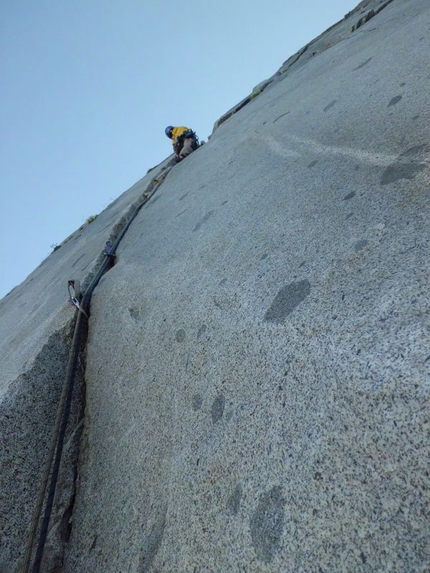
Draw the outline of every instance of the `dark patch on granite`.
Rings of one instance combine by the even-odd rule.
[[[273,123],[277,122],[278,120],[287,115],[291,112],[289,111],[286,112],[280,115],[275,119],[274,118]]]
[[[355,192],[352,192],[348,194],[342,199],[345,201],[352,199],[356,194]]]
[[[263,260],[267,258],[268,256],[268,254],[263,254],[260,258],[260,260]]]
[[[417,120],[420,118],[420,115],[416,115],[412,117],[412,120],[416,121]]]
[[[199,394],[194,394],[192,398],[192,407],[193,411],[198,411],[201,407],[203,403],[203,399],[201,395]]]
[[[387,106],[388,107],[390,107],[395,105],[401,101],[402,97],[403,96],[399,95],[392,98]]]
[[[128,310],[130,314],[130,315],[133,319],[137,320],[140,318],[141,314],[141,310],[137,307],[130,307]]]
[[[184,329],[180,329],[176,332],[175,337],[176,341],[181,343],[182,342],[185,340],[186,336],[185,330]]]
[[[82,254],[71,266],[72,268],[75,267],[75,266],[82,258],[86,256],[86,253]]]
[[[201,325],[198,331],[197,336],[198,339],[206,332],[207,328],[208,327],[204,324],[202,325]]]
[[[400,85],[400,87],[404,87],[406,84],[406,82],[402,82]]]
[[[310,168],[314,167],[318,162],[318,160],[316,160],[312,161],[311,163],[309,163],[307,167]]]
[[[146,573],[150,571],[153,562],[158,552],[161,545],[165,529],[166,523],[167,506],[165,506],[159,519],[152,527],[150,532],[146,536],[143,541],[141,552],[142,552],[139,563],[138,572],[141,573]]]
[[[204,215],[204,217],[198,221],[193,230],[193,232],[194,232],[200,229],[203,224],[213,215],[214,211],[212,210],[210,211]]]
[[[187,209],[186,209],[182,211],[175,216],[175,218],[177,218],[183,214],[187,211],[189,210]]]
[[[368,241],[364,239],[362,240],[361,240],[356,243],[355,242],[354,248],[355,252],[358,252],[367,246],[368,242]]]
[[[366,66],[373,58],[374,57],[370,57],[355,68],[354,67],[353,71],[356,71]]]
[[[161,195],[156,195],[155,197],[149,200],[148,205],[152,205],[153,204],[157,201],[159,200],[160,196]]]
[[[226,284],[227,282],[227,278],[222,279],[219,283],[219,286],[222,286]]]
[[[109,222],[101,229],[100,229],[99,233],[100,231],[100,233],[104,231],[108,228],[111,227],[111,223]]]
[[[326,112],[334,106],[337,102],[337,100],[332,100],[330,103],[323,108],[323,111]]]
[[[91,551],[95,549],[97,542],[98,537],[97,534],[94,538],[90,548],[89,551]]]
[[[219,394],[215,399],[213,403],[211,408],[211,412],[212,420],[214,424],[218,422],[223,416],[225,405],[225,398],[223,394]]]
[[[430,152],[430,146],[427,144],[419,144],[421,145],[414,146],[410,148],[409,148],[398,157],[410,157],[415,158],[418,154],[422,159],[424,154]]]
[[[417,174],[424,170],[427,166],[423,162],[425,153],[429,151],[429,146],[425,144],[421,145],[415,146],[408,149],[398,156],[397,160],[386,168],[381,178],[380,183],[381,186],[396,182],[402,179],[413,180]]]
[[[229,498],[227,502],[227,507],[230,512],[234,515],[237,515],[240,507],[240,504],[242,496],[242,487],[240,483],[238,483],[235,488],[233,492]]]
[[[345,219],[347,220],[353,216],[353,215],[352,211],[351,213],[348,213]]]
[[[187,192],[179,198],[179,201],[181,201],[190,193],[188,192]]]
[[[288,315],[292,313],[295,308],[310,294],[311,288],[310,282],[307,280],[300,281],[291,283],[284,287],[279,291],[265,315],[264,320],[277,323],[281,323]]]
[[[267,564],[271,562],[276,552],[279,548],[284,526],[284,512],[285,500],[282,494],[282,488],[279,486],[275,486],[261,497],[258,505],[251,518],[250,523],[251,536],[253,545],[259,559]]]
[[[224,200],[226,201],[223,201],[221,205],[223,206],[224,205],[228,203],[228,200]]]
[[[19,561],[20,545],[22,546],[22,535],[31,519],[34,500],[34,484],[39,484],[41,465],[47,458],[52,429],[55,425],[55,418],[65,378],[73,331],[70,321],[63,329],[53,331],[37,355],[31,359],[22,363],[22,372],[12,383],[3,395],[0,407],[1,464],[2,469],[0,503],[2,547],[0,559],[0,571],[17,571],[16,565]],[[78,452],[78,446],[81,435],[77,427],[83,411],[81,402],[84,364],[76,371],[75,389],[72,397],[69,425],[65,438],[67,445],[67,461],[70,478],[60,470],[59,479],[61,486],[61,502],[54,501],[52,525],[59,533],[51,538],[53,542],[44,558],[46,563],[56,561],[62,550],[61,544],[68,534],[67,524],[63,523],[63,517],[70,517],[69,511],[73,497],[72,474],[76,471],[74,451]],[[7,549],[10,550],[10,568],[3,569]]]

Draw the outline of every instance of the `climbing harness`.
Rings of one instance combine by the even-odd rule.
[[[111,268],[116,249],[133,221],[143,206],[152,196],[163,181],[172,166],[168,166],[158,179],[154,179],[151,183],[151,188],[143,194],[142,199],[133,212],[113,244],[107,241],[103,253],[105,257],[101,267],[84,294],[81,293],[79,280],[68,280],[68,287],[69,299],[78,310],[63,389],[59,404],[50,448],[42,480],[38,498],[32,519],[21,573],[29,573],[32,554],[44,501],[46,497],[45,507],[38,537],[38,541],[32,569],[32,573],[40,573],[40,569],[55,495],[68,420],[70,412],[75,378],[86,325],[91,297],[93,292],[104,273]]]

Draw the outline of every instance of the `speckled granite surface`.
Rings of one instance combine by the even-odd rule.
[[[429,514],[429,291],[428,284],[430,157],[427,61],[430,7],[426,1],[393,2],[354,33],[266,89],[216,130],[209,143],[171,171],[157,198],[141,214],[121,245],[119,262],[102,281],[94,297],[88,351],[86,426],[77,502],[66,566],[68,572],[392,572],[427,571],[430,565]]]
[[[430,123],[428,63],[430,6],[427,0],[395,0],[387,2],[360,2],[360,11],[386,6],[353,31],[333,43],[339,27],[326,33],[331,45],[281,74],[243,107],[220,124],[207,144],[171,170],[164,183],[136,218],[120,246],[116,265],[103,277],[93,296],[87,353],[85,423],[71,533],[62,570],[67,573],[241,573],[428,572],[430,567],[429,387],[430,373],[429,261]],[[324,48],[324,35],[316,40]]]

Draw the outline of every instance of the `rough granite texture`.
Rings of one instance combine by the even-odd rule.
[[[429,285],[430,208],[429,59],[430,3],[426,0],[394,0],[390,2],[361,2],[359,12],[372,5],[384,7],[346,36],[268,84],[263,91],[219,124],[208,143],[170,171],[156,195],[140,212],[120,244],[116,265],[103,277],[93,295],[86,358],[86,410],[70,536],[61,570],[68,573],[241,573],[428,572],[430,568],[430,306]],[[347,15],[349,29],[359,20]]]
[[[12,573],[19,571],[50,445],[60,396],[65,377],[76,309],[68,300],[68,279],[81,280],[83,292],[99,268],[106,241],[116,237],[145,192],[151,193],[154,188],[153,181],[171,162],[170,157],[116,200],[89,225],[84,225],[69,237],[21,284],[0,301],[0,351],[2,358],[0,377],[0,434],[1,438],[0,463],[0,573]],[[66,437],[64,458],[68,461],[63,463],[47,552],[51,565],[44,570],[55,572],[54,567],[62,562],[63,545],[70,533],[69,517],[73,507],[75,492],[76,465],[82,421],[84,355],[80,361],[70,422]]]

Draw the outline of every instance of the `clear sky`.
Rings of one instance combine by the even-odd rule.
[[[92,215],[98,214],[110,203],[171,153],[171,143],[163,133],[166,125],[185,125],[194,129],[202,139],[206,140],[218,118],[251,92],[253,87],[276,72],[285,60],[357,6],[359,0],[184,0],[174,2],[170,0],[2,0],[0,4],[0,186],[1,239],[0,244],[0,298],[25,279],[53,249]]]

